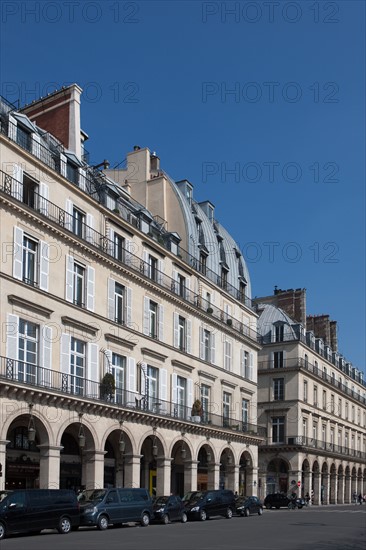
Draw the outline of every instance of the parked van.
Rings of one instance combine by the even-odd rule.
[[[146,489],[140,488],[112,488],[110,489],[104,489],[86,490],[81,493],[78,498],[81,511],[81,525],[88,526],[97,526],[98,529],[103,530],[107,529],[110,524],[119,524],[131,522],[138,522],[143,526],[148,526],[153,515],[152,501],[149,494]]]
[[[80,522],[80,518],[79,505],[74,491],[66,490],[31,489],[27,490],[15,490],[10,492],[0,501],[0,540],[9,534],[25,532],[38,533],[44,529],[57,529],[59,533],[64,534],[69,533],[71,529],[77,529]]]
[[[184,498],[185,506],[185,510],[189,519],[197,519],[204,521],[210,517],[220,515],[227,518],[231,518],[236,509],[235,502],[235,497],[233,491],[229,490],[213,490],[209,491],[195,491],[187,494]]]

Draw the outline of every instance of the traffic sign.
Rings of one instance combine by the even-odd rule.
[[[301,485],[301,481],[298,481],[297,484],[298,487],[302,486]]]

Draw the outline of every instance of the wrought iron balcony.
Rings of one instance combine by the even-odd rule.
[[[316,450],[318,454],[327,453],[332,453],[355,458],[366,460],[366,452],[350,448],[346,446],[337,445],[333,443],[323,441],[301,435],[287,436],[283,442],[273,442],[269,437],[261,444],[261,448],[266,447],[271,448],[269,449],[288,447],[301,447],[305,450]]]

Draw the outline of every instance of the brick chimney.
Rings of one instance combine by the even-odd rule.
[[[80,115],[80,96],[83,90],[76,84],[72,84],[31,103],[23,108],[22,112],[27,115],[30,120],[34,122],[40,127],[58,138],[64,146],[64,147],[72,152],[81,160],[81,138]]]
[[[294,322],[301,323],[304,327],[306,324],[306,289],[294,289],[282,290],[275,287],[273,296],[255,298],[254,302],[257,303],[270,304],[282,309]]]
[[[307,316],[306,325],[307,330],[312,330],[316,338],[321,338],[333,351],[337,351],[338,347],[337,342],[337,321],[330,321],[329,315],[323,314],[321,315],[315,315]]]

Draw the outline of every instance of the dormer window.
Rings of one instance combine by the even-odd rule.
[[[199,264],[199,271],[204,275],[206,275],[207,265],[207,255],[204,251],[200,251]]]
[[[66,176],[68,180],[77,185],[78,183],[78,167],[68,159],[67,161],[66,170]]]
[[[214,210],[213,206],[209,205],[208,204],[207,214],[208,212],[208,217],[211,223],[213,223],[214,217]]]
[[[188,183],[186,186],[186,199],[189,205],[191,205],[192,201],[192,188]]]
[[[224,290],[227,289],[227,285],[228,271],[226,267],[222,266],[221,268],[221,272],[220,285]]]
[[[283,342],[284,340],[284,324],[282,323],[280,324],[276,324],[275,327],[275,342]]]

